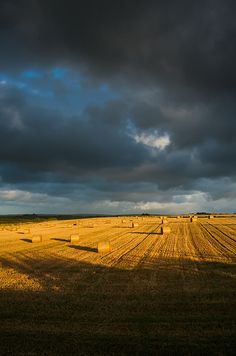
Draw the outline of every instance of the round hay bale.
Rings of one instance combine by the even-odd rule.
[[[111,252],[111,246],[109,241],[102,241],[100,242],[99,242],[97,247],[98,251],[98,253],[107,253]]]
[[[22,228],[24,229],[20,229],[19,232],[23,234],[30,234],[30,229]]]
[[[166,234],[171,232],[171,230],[170,226],[164,226],[162,227],[161,228],[161,234]]]
[[[91,223],[87,223],[84,227],[89,228],[94,228],[95,224]]]
[[[34,243],[37,243],[42,242],[42,235],[33,235],[31,240],[33,244]]]
[[[79,235],[77,234],[72,234],[70,237],[70,242],[73,243],[78,243],[79,241]]]

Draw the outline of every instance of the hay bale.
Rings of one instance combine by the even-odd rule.
[[[134,222],[132,222],[131,226],[132,228],[140,226],[139,225],[139,224]]]
[[[73,243],[78,243],[79,241],[79,235],[77,234],[72,234],[70,237],[70,242]]]
[[[171,232],[171,230],[170,226],[164,226],[162,227],[161,228],[161,234],[166,234]]]
[[[167,224],[168,222],[169,221],[165,218],[163,219],[162,220],[162,224]]]
[[[23,234],[30,234],[30,229],[22,228],[24,229],[20,229],[19,232]]]
[[[86,228],[94,228],[95,224],[89,223],[88,223],[83,226]]]
[[[33,235],[31,240],[33,244],[34,243],[37,243],[42,242],[42,235]]]
[[[192,222],[197,222],[198,220],[199,219],[195,216],[196,217],[191,217],[190,220]]]
[[[211,215],[207,218],[212,219],[215,217],[212,215]]]
[[[123,221],[122,219],[122,223],[126,223],[126,222],[125,218]]]
[[[102,241],[100,242],[99,242],[97,247],[98,251],[98,253],[107,253],[111,252],[111,246],[109,241]]]

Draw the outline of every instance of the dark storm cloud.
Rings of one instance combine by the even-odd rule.
[[[33,192],[42,189],[52,195],[69,196],[73,201],[73,193],[81,189],[91,197],[98,199],[138,201],[153,200],[155,193],[160,201],[170,201],[176,190],[183,195],[198,189],[218,199],[233,192],[236,173],[235,154],[236,106],[235,102],[236,80],[236,51],[235,47],[236,29],[235,15],[236,5],[234,1],[213,0],[201,1],[156,1],[123,0],[119,1],[33,0],[5,0],[0,3],[0,35],[1,51],[0,60],[1,72],[18,74],[27,69],[35,68],[48,75],[27,78],[28,82],[49,96],[47,108],[41,105],[43,99],[30,99],[30,89],[24,92],[5,84],[0,88],[0,127],[1,133],[0,154],[2,183],[14,184],[23,189],[24,184]],[[56,66],[67,68],[70,81],[79,74],[81,83],[74,87],[57,77],[52,84],[49,69]],[[164,150],[151,147],[139,142],[134,138],[151,137],[154,132],[157,137],[169,137],[170,141]],[[96,91],[105,82],[110,88],[103,93],[107,100],[102,102],[101,93],[93,104],[81,92],[89,87]],[[229,182],[229,192],[220,187],[222,181]],[[112,90],[119,92],[118,98],[112,99]]]
[[[3,177],[10,177],[8,172],[12,172],[12,179],[18,181],[21,177],[26,178],[21,169],[26,169],[29,174],[28,178],[32,180],[31,171],[38,175],[38,172],[54,172],[70,178],[86,175],[94,171],[100,172],[105,169],[112,169],[115,165],[116,169],[124,169],[131,168],[143,161],[149,153],[145,148],[135,143],[126,133],[121,130],[121,125],[114,131],[109,121],[109,117],[113,115],[113,110],[116,109],[116,118],[121,124],[124,111],[118,103],[112,102],[102,109],[92,107],[86,110],[81,117],[66,117],[55,111],[29,106],[22,97],[13,90],[7,88],[1,90],[0,103],[0,128],[2,137],[1,144],[0,158],[2,162],[15,166],[19,166],[17,175],[16,169],[5,166],[2,173]]]
[[[202,177],[212,178],[236,175],[235,165],[231,163],[235,155],[235,140],[232,134],[233,120],[231,126],[225,128],[223,118],[218,117],[214,128],[215,115],[213,109],[203,115],[203,120],[198,116],[198,124],[193,122],[187,115],[187,120],[182,121],[183,115],[174,119],[163,111],[161,115],[159,107],[149,109],[155,112],[157,120],[150,125],[152,129],[138,125],[141,116],[148,117],[146,107],[135,101],[129,105],[125,99],[111,101],[101,107],[94,105],[88,107],[78,116],[66,116],[55,111],[32,106],[26,101],[24,95],[11,87],[2,86],[0,100],[0,128],[2,135],[0,156],[2,167],[0,172],[3,181],[10,183],[25,182],[52,182],[61,181],[68,182],[89,180],[93,177],[110,182],[118,182],[125,184],[147,182],[158,185],[160,189],[167,190],[172,187],[179,186],[193,188],[196,181]],[[157,150],[153,151],[150,147],[136,143],[129,128],[127,128],[127,120],[131,116],[137,132],[146,132],[152,134],[153,129],[158,129],[159,135],[169,132],[171,139],[170,145],[163,151]]]
[[[78,66],[78,63],[88,65],[91,72],[97,75],[120,76],[121,74],[146,82],[146,80],[159,81],[162,85],[175,86],[183,85],[200,90],[217,92],[227,90],[234,90],[236,78],[234,69],[235,57],[235,49],[234,40],[236,32],[235,17],[235,2],[219,0],[197,1],[192,2],[185,0],[174,2],[170,0],[160,1],[136,1],[138,0],[112,2],[108,0],[95,1],[33,0],[11,0],[2,2],[2,27],[4,34],[10,41],[7,50],[11,51],[11,40],[15,36],[20,40],[19,47],[23,46],[36,64],[42,63],[68,62]]]
[[[165,92],[160,96],[157,94],[151,96],[151,102],[147,102],[139,97],[133,99],[134,105],[131,110],[133,119],[138,129],[143,130],[151,131],[157,128],[162,132],[169,132],[171,136],[176,148],[189,149],[205,144],[208,141],[215,141],[216,145],[229,145],[235,143],[234,134],[236,127],[236,119],[235,121],[236,109],[235,96],[226,92],[219,97],[213,100],[198,100],[192,101],[184,100],[181,98],[172,102],[171,95]],[[229,153],[232,152],[229,146]]]

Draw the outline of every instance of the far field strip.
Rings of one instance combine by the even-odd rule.
[[[3,264],[13,266],[30,271],[42,271],[59,270],[63,268],[75,268],[77,263],[82,261],[90,263],[119,268],[137,269],[148,268],[171,259],[180,260],[183,268],[183,259],[191,261],[228,261],[235,262],[235,236],[232,229],[230,233],[225,224],[229,222],[233,225],[231,220],[222,219],[219,225],[219,218],[211,222],[201,219],[196,223],[191,223],[186,220],[170,220],[171,234],[160,235],[160,219],[138,220],[139,226],[134,228],[129,227],[130,220],[127,221],[127,226],[117,219],[108,221],[96,219],[91,219],[78,226],[74,226],[74,222],[56,222],[51,225],[41,224],[25,225],[31,227],[31,234],[23,234],[13,231],[0,231],[0,257]],[[109,240],[113,250],[104,256],[95,252],[98,241]],[[39,233],[43,234],[43,241],[40,245],[27,242],[31,235]],[[77,246],[69,243],[70,234],[79,234],[80,240]],[[94,227],[86,227],[86,224],[94,224]]]

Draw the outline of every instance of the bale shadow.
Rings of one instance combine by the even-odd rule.
[[[162,235],[162,233],[160,232],[130,232],[133,234],[137,234],[152,235]]]
[[[52,240],[64,242],[70,242],[70,240],[69,239],[61,238],[50,238],[50,240]]]
[[[98,250],[99,249],[86,246],[74,245],[70,245],[67,247],[73,248],[78,250],[91,252],[98,253]]]
[[[20,239],[20,240],[28,243],[32,243],[32,240],[27,238],[22,238],[24,239]]]

